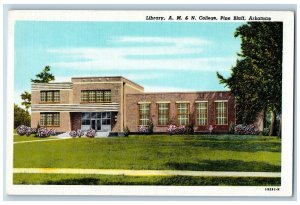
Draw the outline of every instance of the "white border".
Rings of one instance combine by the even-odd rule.
[[[151,195],[160,196],[292,196],[292,183],[293,171],[292,167],[293,157],[293,97],[294,47],[294,16],[293,12],[283,11],[148,11],[68,11],[62,10],[58,11],[42,10],[44,11],[32,10],[25,10],[23,11],[9,11],[8,34],[8,62],[7,77],[8,81],[7,90],[8,95],[7,102],[7,113],[13,113],[13,99],[14,75],[14,23],[18,20],[60,21],[118,21],[122,22],[129,21],[136,21],[145,22],[145,16],[167,16],[171,15],[192,16],[200,16],[242,15],[247,16],[268,16],[272,17],[272,21],[284,21],[283,32],[283,81],[282,94],[283,98],[282,123],[283,130],[282,137],[282,164],[282,185],[279,192],[264,191],[266,187],[262,186],[161,186],[70,186],[28,185],[12,185],[13,149],[13,115],[7,115],[7,158],[6,171],[7,175],[6,186],[8,194],[28,195],[132,195],[147,196]],[[199,23],[205,21],[198,21]]]

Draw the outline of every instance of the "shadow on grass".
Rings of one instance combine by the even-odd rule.
[[[201,142],[188,142],[188,141],[184,144],[194,147],[203,147],[210,148],[216,150],[238,151],[249,152],[265,151],[272,152],[281,152],[281,143],[271,142],[263,142],[265,141],[259,142],[254,142],[240,141],[226,142],[222,141],[218,142],[219,141]]]
[[[134,177],[130,179],[129,177],[120,178],[117,180],[106,180],[108,179],[103,180],[95,178],[88,177],[88,178],[73,179],[69,179],[55,180],[47,181],[46,184],[51,185],[162,185],[185,186],[193,186],[197,185],[206,186],[276,186],[281,184],[281,178],[271,178],[249,177],[202,177],[180,176],[172,176],[170,177],[155,177],[150,179],[148,178]],[[135,180],[138,179],[138,181]]]
[[[262,162],[250,161],[252,162],[247,162],[239,160],[204,160],[197,163],[184,163],[172,162],[166,163],[166,167],[167,166],[171,169],[180,170],[184,170],[205,171],[235,171],[266,172],[280,172],[281,170],[281,166],[272,165],[267,163]]]

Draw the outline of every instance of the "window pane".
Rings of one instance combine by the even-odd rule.
[[[45,100],[49,102],[53,101],[53,92],[51,91],[47,91],[47,100]]]
[[[46,126],[46,114],[45,113],[41,113],[40,116],[40,125],[44,126],[45,124]]]
[[[90,113],[82,113],[82,119],[89,119],[90,117]]]
[[[111,91],[104,91],[104,102],[110,102],[111,100]]]
[[[81,101],[84,102],[88,102],[88,92],[86,91],[81,91]]]
[[[158,125],[167,125],[169,120],[169,104],[167,103],[159,103],[158,106]]]
[[[60,100],[60,91],[54,91],[54,102],[59,102]]]
[[[41,91],[40,94],[40,98],[41,102],[46,102],[46,92],[45,91]]]
[[[216,123],[218,125],[227,125],[227,102],[217,102],[215,103],[216,109],[215,107]]]
[[[178,103],[177,106],[177,121],[178,125],[186,125],[184,126],[188,125],[189,121],[189,116],[188,103]]]
[[[207,104],[209,103],[205,102],[199,102],[196,107],[197,109],[197,125],[207,125],[207,114],[208,108]]]
[[[89,91],[89,102],[95,102],[96,100],[96,91]]]
[[[58,126],[60,125],[60,117],[59,113],[54,113],[53,116],[54,120],[53,118],[53,125]]]
[[[99,102],[103,102],[103,92],[101,91],[96,91],[96,101]]]
[[[150,119],[149,121],[150,117],[150,104],[146,103],[148,104],[144,103],[146,104],[141,104],[139,105],[139,109],[140,125],[147,125],[145,126],[149,125]]]

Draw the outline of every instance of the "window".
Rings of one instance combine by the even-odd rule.
[[[60,113],[40,113],[40,125],[43,126],[59,126],[60,124]]]
[[[157,104],[158,108],[158,125],[164,126],[162,125],[167,125],[169,121],[169,103],[159,103]]]
[[[141,103],[143,104],[139,104],[139,125],[141,125],[148,126],[150,122],[150,103]]]
[[[81,93],[81,101],[84,102],[111,102],[111,91],[109,90],[82,90]]]
[[[41,102],[59,102],[60,100],[60,92],[59,90],[57,91],[41,91],[40,94],[40,98]]]
[[[227,101],[216,101],[215,104],[215,108],[216,124],[219,125],[225,125],[229,124],[227,122]]]
[[[177,103],[177,124],[180,125],[188,125],[189,123],[189,104],[187,103]]]
[[[207,118],[208,106],[208,102],[197,102],[196,104],[197,120],[197,125],[198,125],[202,126],[207,125]]]

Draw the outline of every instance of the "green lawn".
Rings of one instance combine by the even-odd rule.
[[[118,137],[108,138],[100,138],[88,139],[90,138],[73,139],[16,144],[14,146],[14,168],[99,168],[122,169],[148,169],[157,170],[161,169],[174,170],[190,170],[213,171],[253,171],[280,172],[281,168],[280,162],[281,156],[281,140],[275,137],[223,135],[211,136],[196,135],[190,136],[174,136],[162,135],[140,136],[135,135],[127,138]]]
[[[22,136],[16,135],[14,135],[14,142],[26,141],[39,140],[52,139],[50,138],[43,138],[35,137],[35,135],[25,136],[27,135]]]
[[[30,184],[61,185],[128,185],[177,185],[186,186],[190,185],[207,186],[250,186],[254,186],[258,185],[265,186],[280,186],[281,182],[281,178],[274,178],[242,177],[193,177],[187,176],[157,177],[142,177],[126,176],[118,175],[120,176],[102,175],[85,175],[63,174],[14,174],[14,184]]]

